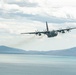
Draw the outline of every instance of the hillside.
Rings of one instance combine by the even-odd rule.
[[[52,51],[54,50],[50,51],[44,52],[44,54],[49,55],[53,55],[66,56],[76,56],[76,47],[72,48],[63,50],[58,50]]]
[[[34,54],[41,55],[52,55],[65,56],[76,56],[76,47],[68,49],[62,50],[58,50],[52,51],[54,50],[46,51],[30,51],[32,50],[28,51],[27,51],[19,49],[9,47],[5,46],[0,46],[0,54],[27,54],[36,55]]]
[[[13,54],[20,53],[18,54],[25,53],[25,51],[23,50],[18,49],[5,46],[0,46],[0,54]]]

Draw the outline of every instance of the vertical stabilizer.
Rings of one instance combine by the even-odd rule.
[[[48,24],[46,20],[46,27],[47,31],[49,31]]]

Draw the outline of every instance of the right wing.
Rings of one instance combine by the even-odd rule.
[[[65,33],[65,31],[69,31],[73,29],[76,29],[76,27],[72,28],[68,28],[57,30],[56,31],[61,33]]]

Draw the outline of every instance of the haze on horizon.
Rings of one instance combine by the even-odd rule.
[[[46,0],[48,1],[44,0],[27,0],[29,1],[25,0],[0,0],[0,45],[3,45],[11,47],[23,49],[28,50],[52,50],[65,49],[73,47],[76,47],[76,30],[72,30],[71,32],[63,34],[59,34],[57,37],[51,38],[47,38],[47,36],[42,35],[41,37],[33,35],[22,35],[19,33],[34,31],[40,30],[38,31],[46,30],[45,23],[47,20],[49,27],[50,30],[63,28],[72,27],[76,27],[76,1],[74,0]]]

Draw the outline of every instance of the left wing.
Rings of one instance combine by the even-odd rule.
[[[48,32],[44,31],[38,32],[37,30],[37,32],[33,32],[21,33],[22,34],[42,34],[40,33],[46,34]]]
[[[68,32],[73,29],[76,29],[76,27],[74,28],[69,28],[57,30],[56,31],[61,33],[65,33],[65,31],[69,31]]]

